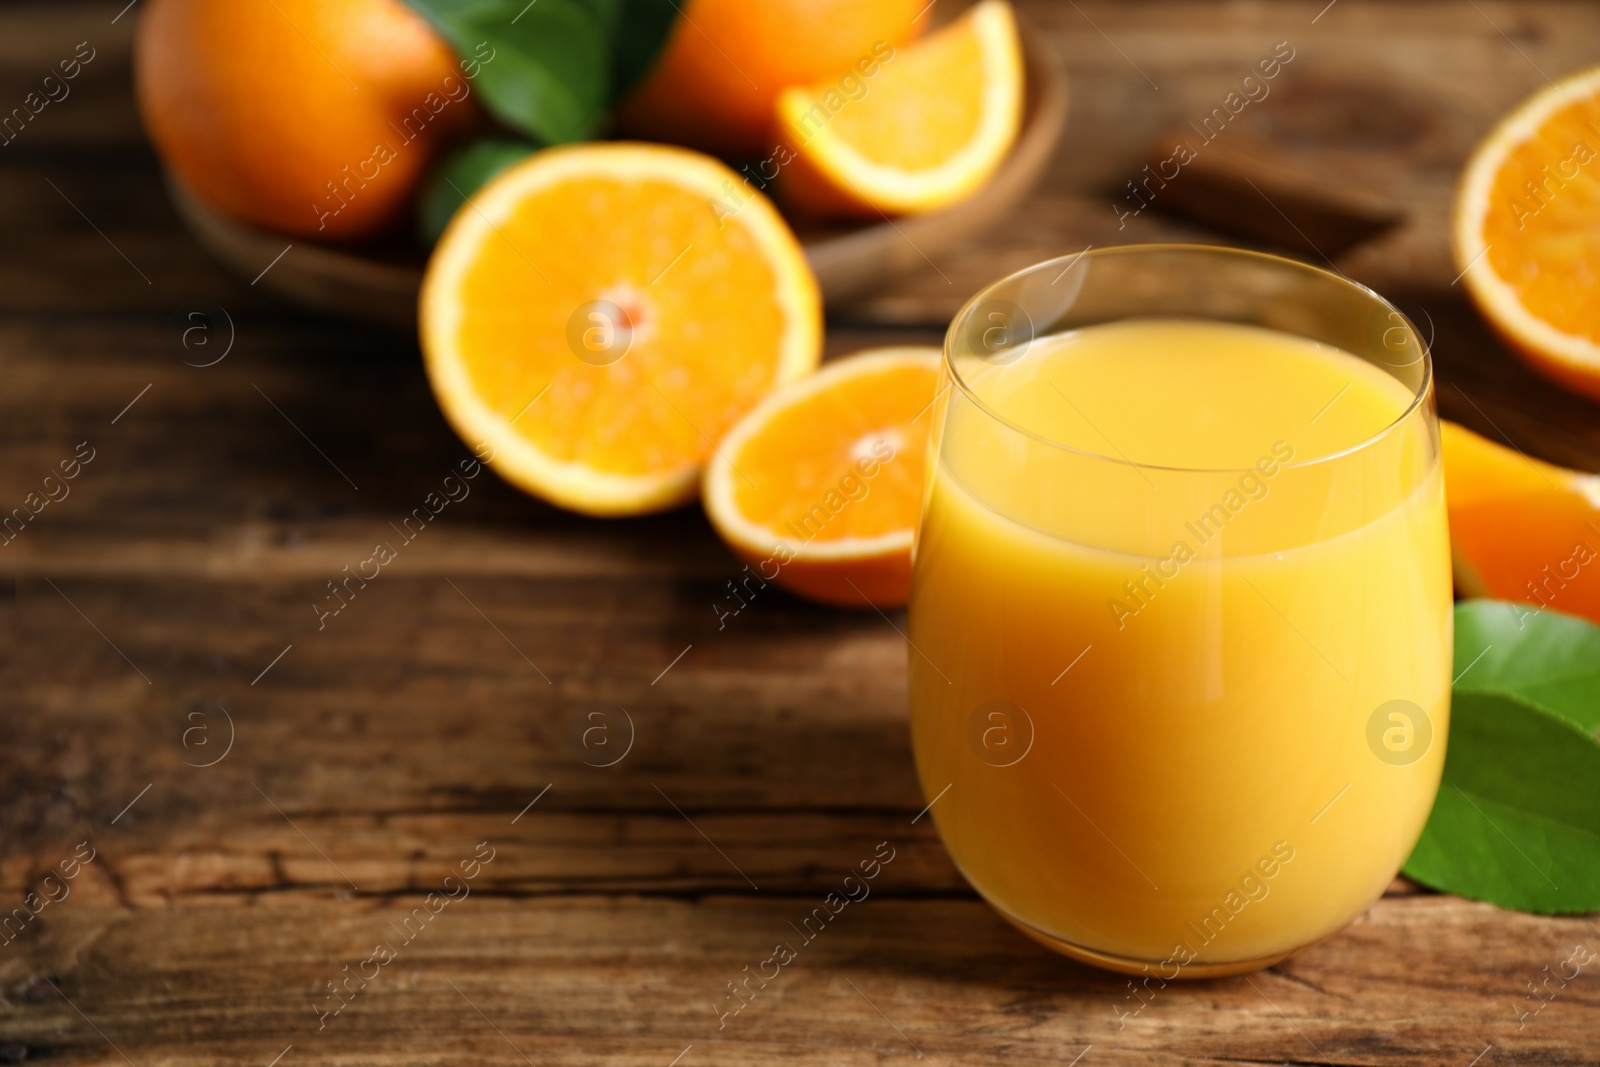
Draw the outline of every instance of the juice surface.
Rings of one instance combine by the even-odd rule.
[[[1154,318],[1121,322],[1038,340],[1010,365],[972,364],[962,375],[984,409],[952,386],[925,502],[910,610],[912,725],[920,778],[947,846],[973,885],[1010,918],[1044,938],[1171,976],[1182,967],[1277,957],[1339,928],[1379,896],[1419,836],[1440,781],[1447,728],[1451,633],[1449,560],[1440,467],[1430,425],[1400,381],[1354,355],[1264,328]]]

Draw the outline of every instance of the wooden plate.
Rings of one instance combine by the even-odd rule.
[[[827,304],[841,304],[866,294],[891,279],[925,268],[929,258],[988,225],[1020,200],[1040,177],[1059,137],[1067,111],[1067,81],[1060,58],[1036,29],[1019,19],[1027,82],[1023,127],[1013,151],[991,181],[973,197],[942,211],[849,228],[800,229],[799,233]],[[195,198],[169,172],[166,182],[181,218],[202,246],[240,275],[309,309],[409,332],[415,330],[417,298],[426,254],[420,249],[400,249],[385,253],[328,246],[251,226],[215,210]]]

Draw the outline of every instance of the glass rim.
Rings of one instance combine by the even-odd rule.
[[[1059,267],[1064,271],[1082,258],[1176,252],[1199,253],[1263,261],[1278,269],[1309,273],[1356,293],[1398,317],[1419,346],[1422,376],[1407,407],[1389,423],[1357,443],[1330,454],[1280,464],[1280,470],[1301,469],[1350,456],[1375,445],[1399,429],[1415,415],[1434,388],[1431,349],[1410,317],[1372,288],[1338,273],[1286,256],[1235,247],[1187,242],[1155,242],[1095,247],[1031,264],[985,285],[962,305],[950,322],[942,347],[942,361],[952,380],[983,415],[1012,431],[1061,451],[1141,470],[1193,475],[1227,475],[1256,470],[1255,466],[1223,467],[1187,467],[1137,462],[1124,457],[1073,447],[1022,426],[997,412],[975,393],[955,363],[956,342],[974,309],[1003,287],[1039,271]],[[1222,322],[1227,320],[1195,316],[1206,321]]]

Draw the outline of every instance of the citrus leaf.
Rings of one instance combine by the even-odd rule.
[[[506,124],[546,144],[580,140],[594,133],[610,101],[611,39],[604,18],[592,4],[576,0],[535,0],[522,6],[508,0],[410,0],[450,42],[460,56],[476,58],[481,63],[476,86],[487,109]]]
[[[424,185],[418,204],[418,228],[424,243],[430,246],[436,242],[461,204],[491,178],[511,165],[525,158],[536,149],[528,142],[485,138],[454,150],[436,165]]]
[[[603,27],[591,9],[572,0],[538,0],[513,23],[474,16],[465,20],[462,36],[484,40],[501,51],[500,62],[483,65],[480,86],[487,107],[509,125],[549,144],[581,140],[593,134],[609,103],[609,42]]]
[[[1489,600],[1470,600],[1457,605],[1455,615],[1455,692],[1499,692],[1519,698],[1567,719],[1591,734],[1600,729],[1600,628],[1583,619],[1528,605]]]
[[[677,12],[671,0],[408,0],[450,43],[463,61],[476,63],[476,85],[485,108],[503,123],[543,144],[565,143],[593,137],[614,101],[642,75],[663,47]]]
[[[1448,752],[1439,796],[1421,838],[1403,870],[1404,875],[1437,889],[1515,909],[1549,914],[1600,911],[1600,741],[1569,720],[1512,696],[1497,693],[1457,691],[1452,702]]]

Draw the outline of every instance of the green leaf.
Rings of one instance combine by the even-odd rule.
[[[1453,697],[1447,757],[1439,797],[1418,844],[1402,871],[1406,876],[1437,889],[1515,909],[1552,914],[1600,911],[1600,741],[1568,720],[1514,697],[1496,693],[1459,691]]]
[[[457,38],[478,38],[497,50],[492,61],[484,63],[479,86],[488,107],[510,125],[547,143],[577,141],[592,135],[609,102],[609,44],[604,28],[589,7],[571,0],[538,0],[514,23],[475,17],[462,20]]]
[[[1490,692],[1512,695],[1568,720],[1591,734],[1600,729],[1600,627],[1580,618],[1522,604],[1488,600],[1470,600],[1457,605],[1455,615],[1455,692]]]
[[[620,100],[642,79],[664,48],[679,14],[676,0],[582,0],[591,6],[612,42],[612,103]]]
[[[486,107],[499,119],[546,144],[580,140],[593,134],[609,103],[611,43],[604,20],[592,5],[575,0],[534,0],[521,10],[503,0],[410,0],[448,39],[462,58],[473,57],[481,63],[476,86]]]
[[[544,144],[571,142],[594,136],[613,102],[643,74],[664,44],[676,13],[671,0],[408,0],[451,44],[464,62],[477,62],[476,87],[487,110],[510,127]]]
[[[437,242],[450,220],[463,203],[496,174],[531,154],[535,149],[531,143],[501,139],[481,139],[452,152],[437,164],[424,184],[418,204],[418,228],[424,243],[430,246]]]

